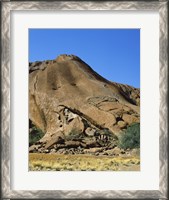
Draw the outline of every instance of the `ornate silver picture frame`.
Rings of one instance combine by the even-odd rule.
[[[168,23],[167,19],[168,15],[168,1],[130,1],[126,2],[104,1],[66,1],[36,1],[32,2],[28,1],[5,1],[1,0],[1,7],[2,14],[1,25],[1,45],[2,49],[1,60],[1,89],[2,93],[1,100],[2,109],[1,120],[1,181],[2,199],[32,199],[39,198],[37,199],[48,198],[61,199],[72,198],[83,199],[93,198],[128,199],[168,199],[168,123],[168,109],[167,102],[168,80]],[[11,139],[13,125],[13,118],[11,111],[15,103],[11,98],[13,94],[12,76],[12,54],[17,53],[13,51],[11,41],[12,13],[14,11],[48,11],[48,12],[52,11],[56,12],[67,11],[67,10],[76,11],[90,11],[88,10],[97,11],[133,11],[137,12],[142,10],[147,12],[154,11],[158,12],[159,18],[159,89],[160,93],[159,106],[159,188],[151,190],[150,189],[144,190],[127,190],[122,189],[118,190],[77,190],[76,188],[73,190],[21,190],[12,189],[11,186],[13,183],[13,173],[16,172],[11,170],[11,160],[14,160],[11,145],[14,141]]]

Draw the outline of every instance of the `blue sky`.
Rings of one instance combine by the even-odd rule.
[[[139,88],[140,86],[140,29],[29,29],[29,61],[31,62],[35,61],[50,60],[55,59],[58,55],[63,54],[73,54],[78,56],[90,66],[98,73],[105,78],[111,81],[127,84]]]

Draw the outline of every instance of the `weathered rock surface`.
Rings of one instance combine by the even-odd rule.
[[[107,145],[111,145],[117,138],[120,132],[133,122],[139,122],[140,112],[139,101],[140,103],[140,90],[130,86],[111,82],[105,79],[98,74],[89,66],[86,63],[76,56],[61,55],[55,60],[51,60],[40,62],[29,63],[29,115],[30,121],[43,131],[45,134],[38,143],[30,147],[30,152],[35,151],[47,152],[47,150],[55,153],[57,148],[58,151],[65,152],[64,148],[91,148],[102,147]],[[42,146],[37,148],[36,145],[40,145]],[[97,149],[93,149],[94,152]]]

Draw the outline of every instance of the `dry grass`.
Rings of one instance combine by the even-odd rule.
[[[139,171],[140,169],[140,161],[139,157],[114,157],[100,156],[80,155],[66,155],[50,154],[34,153],[30,153],[29,156],[29,170],[32,171],[108,171],[106,170],[113,171]]]

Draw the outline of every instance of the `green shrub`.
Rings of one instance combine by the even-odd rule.
[[[36,125],[31,124],[31,128],[28,130],[30,130],[29,135],[29,146],[30,146],[40,140],[44,135],[43,131],[35,126]]]
[[[140,123],[134,123],[132,124],[124,131],[119,139],[119,147],[124,149],[128,149],[139,148],[140,146]]]

